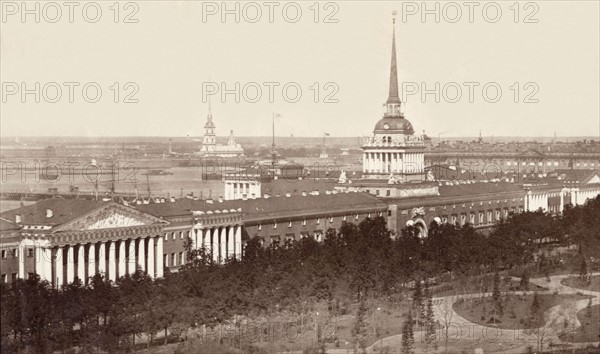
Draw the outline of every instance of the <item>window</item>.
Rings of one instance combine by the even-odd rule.
[[[474,225],[475,223],[475,214],[471,213],[470,216],[470,223]]]
[[[392,211],[391,210],[387,210],[387,216],[390,217],[392,216]]]
[[[262,230],[262,224],[261,226],[259,223],[258,228],[259,231]]]
[[[180,239],[183,239],[184,237],[184,232],[182,232],[184,231],[180,232]]]
[[[271,244],[277,246],[281,245],[280,244],[280,236],[278,235],[273,235],[269,238],[271,239]]]
[[[379,196],[380,194],[380,190],[377,189],[376,191],[376,195]]]
[[[7,281],[7,274],[2,274],[0,279],[1,283],[6,283]]]
[[[276,221],[273,225],[273,229],[277,229],[277,224]]]
[[[288,228],[291,228],[292,226],[292,221],[289,221]]]
[[[355,220],[358,220],[359,219],[359,215],[357,213],[355,216]]]
[[[346,221],[347,216],[345,214],[343,217],[343,221]]]
[[[11,280],[12,283],[15,283],[17,280],[17,273],[12,273]]]
[[[1,250],[1,257],[2,259],[6,259],[7,258],[7,254],[6,250]]]
[[[32,248],[28,248],[27,251],[27,257],[30,258],[34,256],[34,249]]]
[[[484,214],[483,212],[479,212],[479,224],[483,224],[484,222]]]
[[[163,264],[166,266],[168,266],[168,254],[164,254],[163,257]]]
[[[487,221],[488,223],[492,223],[493,221],[492,215],[492,211],[487,211]]]
[[[35,275],[34,273],[28,273],[28,279],[33,279]]]
[[[391,195],[391,191],[390,190],[386,190],[386,196],[390,196]]]
[[[333,223],[334,219],[333,217],[330,217],[329,220],[330,223]]]
[[[320,242],[322,241],[323,237],[323,231],[321,230],[316,230],[314,234],[314,237],[315,241]]]
[[[320,218],[317,218],[316,223],[316,224],[320,224]]]
[[[172,253],[171,256],[172,261],[171,266],[176,266],[177,264],[176,253]]]
[[[302,225],[305,226],[306,226],[306,220],[305,218],[302,222]]]
[[[185,262],[185,257],[184,259],[185,255],[184,252],[181,252],[179,253],[180,265],[183,265]]]

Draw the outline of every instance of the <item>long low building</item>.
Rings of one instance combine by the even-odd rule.
[[[72,282],[77,278],[85,282],[98,272],[113,281],[122,276],[132,274],[139,268],[153,278],[163,277],[165,270],[175,271],[186,262],[186,241],[191,239],[193,248],[204,246],[216,263],[223,263],[228,258],[242,258],[245,241],[255,237],[266,245],[283,245],[286,240],[297,240],[303,237],[312,237],[322,242],[326,229],[340,227],[344,221],[358,222],[367,217],[382,216],[387,218],[388,205],[374,196],[363,193],[332,193],[323,195],[287,196],[236,201],[183,199],[157,203],[128,206],[114,202],[67,199],[49,199],[0,214],[1,282],[12,282],[19,278],[24,279],[36,274],[58,287]]]

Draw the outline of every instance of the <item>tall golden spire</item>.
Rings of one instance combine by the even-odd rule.
[[[396,10],[393,13],[393,28],[392,49],[391,66],[390,75],[389,94],[386,104],[400,104],[401,102],[399,98],[398,81],[397,68],[396,49],[395,26],[395,20]]]

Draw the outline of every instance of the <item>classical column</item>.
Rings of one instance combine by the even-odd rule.
[[[225,227],[221,227],[220,238],[220,255],[219,259],[220,263],[224,263],[227,257],[227,228]]]
[[[25,247],[23,243],[24,242],[20,242],[18,246],[18,278],[23,279],[25,279],[25,258],[26,260]]]
[[[67,284],[72,283],[74,279],[74,246],[70,245],[65,246],[67,249],[67,260],[66,264],[67,268],[66,281]]]
[[[88,270],[87,279],[88,279],[95,276],[96,272],[96,260],[97,262],[96,255],[96,248],[94,243],[90,243],[88,246]]]
[[[218,264],[219,258],[219,242],[218,244],[219,238],[219,229],[216,227],[212,229],[212,236],[211,234],[212,239],[211,252],[213,261]]]
[[[164,266],[163,245],[163,236],[158,236],[156,240],[156,277],[161,279],[164,275]]]
[[[78,258],[77,265],[77,276],[84,285],[86,281],[85,272],[85,245],[80,243],[77,247]]]
[[[41,280],[45,280],[52,284],[52,251],[50,248],[42,247],[40,249],[39,265],[39,269],[38,273],[40,276]]]
[[[117,262],[117,269],[118,275],[117,273],[118,278],[122,277],[126,275],[127,264],[126,259],[126,245],[125,240],[119,240],[118,252],[117,257],[118,261]]]
[[[156,278],[155,277],[155,256],[154,237],[148,237],[148,241],[147,260],[148,263],[147,272],[152,279]]]
[[[235,228],[235,238],[234,245],[235,243],[234,249],[236,258],[241,261],[242,255],[242,238],[241,233],[242,229],[242,225],[236,225]]]
[[[115,281],[117,278],[117,256],[116,258],[117,245],[115,241],[111,241],[109,246],[108,245],[106,246],[109,247],[108,253],[109,253],[108,262],[108,279]]]
[[[227,258],[233,258],[235,255],[235,227],[236,226],[232,225],[228,227],[227,250]]]
[[[146,258],[145,246],[146,238],[140,238],[138,241],[138,250],[137,265],[141,268],[142,272],[146,271]]]
[[[128,265],[128,273],[129,275],[133,275],[136,271],[136,265],[137,267],[136,258],[136,239],[130,239],[129,242],[128,259],[127,257]]]
[[[64,260],[64,251],[63,247],[58,246],[56,250],[54,261],[55,267],[55,273],[54,277],[56,287],[59,288],[64,284],[64,273],[63,268],[64,268],[63,264]]]
[[[211,250],[211,233],[210,229],[206,229],[202,228],[204,229],[200,229],[202,242],[202,246],[203,246],[206,253],[208,254]]]
[[[107,244],[106,242],[99,242],[98,247],[98,273],[102,275],[107,279],[109,279],[108,277],[106,264],[107,248],[106,250]]]

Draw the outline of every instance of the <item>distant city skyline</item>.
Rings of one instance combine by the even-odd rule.
[[[321,9],[319,21],[315,24],[309,4],[302,4],[303,18],[295,24],[280,20],[250,23],[242,17],[239,23],[208,16],[203,24],[202,2],[174,2],[166,6],[160,2],[141,2],[136,16],[138,23],[97,22],[23,23],[10,17],[3,23],[0,38],[3,99],[0,110],[1,136],[6,137],[48,136],[151,137],[202,137],[208,108],[201,95],[211,82],[231,88],[237,83],[249,89],[237,104],[230,94],[224,101],[213,95],[213,113],[217,136],[226,137],[232,129],[236,137],[270,136],[272,112],[281,113],[275,128],[277,137],[321,137],[326,131],[333,137],[357,137],[370,135],[373,125],[382,117],[382,106],[387,95],[392,11],[398,9],[397,40],[399,80],[406,90],[431,90],[439,82],[439,104],[433,95],[409,95],[402,109],[417,131],[436,138],[491,136],[550,137],[600,137],[599,27],[597,2],[541,2],[534,16],[524,8],[517,24],[509,3],[500,3],[503,16],[497,23],[489,23],[477,10],[472,24],[464,16],[460,22],[450,24],[443,12],[440,24],[429,18],[423,23],[418,15],[408,16],[401,2],[336,2],[337,9]],[[29,90],[38,82],[42,88],[53,81],[61,87],[63,95],[58,103],[50,103],[45,95],[35,104],[34,96],[6,95],[7,91],[24,82]],[[287,103],[276,89],[273,103],[268,102],[265,82],[278,82],[280,88],[289,82],[301,88],[303,93],[298,103]],[[97,82],[103,93],[98,103],[85,102],[77,90],[90,82]],[[490,96],[498,86],[503,94],[497,103],[487,102],[480,91],[487,83]],[[69,104],[64,82],[78,82],[74,102]],[[257,86],[263,90],[263,97],[257,103],[249,103]],[[122,103],[132,92],[139,103]],[[451,103],[457,89],[463,90],[459,102]],[[523,23],[527,13],[539,23]],[[467,98],[470,86],[474,89],[473,104]],[[339,23],[323,23],[327,14]],[[50,85],[46,94],[52,96],[54,87]],[[318,103],[314,103],[317,86],[319,91]],[[107,7],[104,18],[113,15]],[[339,99],[338,103],[323,103],[328,100]],[[538,99],[539,103],[523,103]]]

